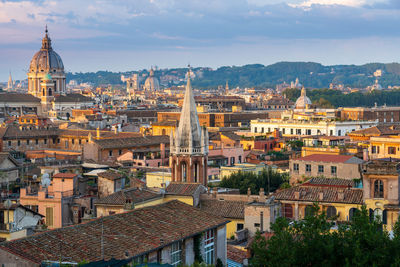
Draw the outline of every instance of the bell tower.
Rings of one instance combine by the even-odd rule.
[[[190,71],[189,69],[188,79],[178,128],[175,130],[174,134],[171,130],[170,141],[170,163],[172,178],[172,182],[185,182],[200,183],[206,186],[207,182],[208,139],[208,133],[207,129],[200,126],[194,98],[191,85],[190,76]]]

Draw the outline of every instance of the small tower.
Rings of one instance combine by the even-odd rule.
[[[12,91],[14,89],[14,85],[11,74],[11,72],[10,70],[9,77],[7,85],[7,89],[8,91]]]
[[[227,95],[229,91],[229,87],[228,80],[226,81],[225,90],[225,95]]]
[[[172,178],[172,182],[189,182],[200,183],[206,186],[207,184],[207,171],[208,149],[208,132],[206,128],[200,126],[194,98],[191,85],[190,76],[190,69],[187,84],[178,128],[175,131],[175,135],[171,130],[170,141],[170,163]]]
[[[47,112],[52,104],[52,102],[54,99],[54,92],[55,84],[53,80],[51,75],[47,73],[43,78],[40,84],[41,93],[40,98],[41,96],[41,101],[43,108],[44,111]]]

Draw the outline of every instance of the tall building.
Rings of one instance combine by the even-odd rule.
[[[189,74],[186,88],[185,95],[178,128],[173,136],[171,131],[170,140],[170,164],[172,177],[172,181],[177,182],[193,182],[207,185],[207,171],[208,149],[208,132],[206,128],[202,128],[200,125],[190,81],[190,76]]]
[[[139,79],[138,74],[132,74],[129,78],[125,80],[127,84],[127,93],[130,95],[134,95],[135,93],[139,88]]]
[[[64,66],[61,57],[52,49],[51,40],[48,35],[48,30],[46,25],[45,35],[42,41],[42,47],[33,57],[30,64],[28,75],[28,92],[34,96],[40,98],[45,98],[47,101],[49,97],[56,95],[65,95],[66,91],[66,76],[64,70]],[[42,87],[45,85],[46,88]]]

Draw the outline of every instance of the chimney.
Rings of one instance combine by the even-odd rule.
[[[344,200],[344,192],[343,191],[339,191],[338,194],[338,200]]]
[[[266,202],[265,191],[264,193],[264,188],[260,188],[259,195],[259,202],[262,203]]]
[[[97,138],[100,138],[100,131],[99,126],[96,131],[96,134]]]
[[[319,201],[323,201],[324,197],[324,196],[323,192],[319,192]]]
[[[295,191],[294,194],[295,199],[298,200],[300,199],[300,192],[299,191]]]
[[[363,160],[365,161],[369,161],[369,156],[368,149],[364,148],[366,149],[363,149]]]
[[[118,129],[115,125],[114,129],[114,133],[117,134],[118,134]]]

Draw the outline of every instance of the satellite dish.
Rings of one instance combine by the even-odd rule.
[[[37,179],[37,175],[36,174],[32,176],[32,178],[35,182]]]
[[[50,185],[51,181],[48,173],[44,173],[42,176],[41,181],[41,185],[44,187],[48,187]]]

